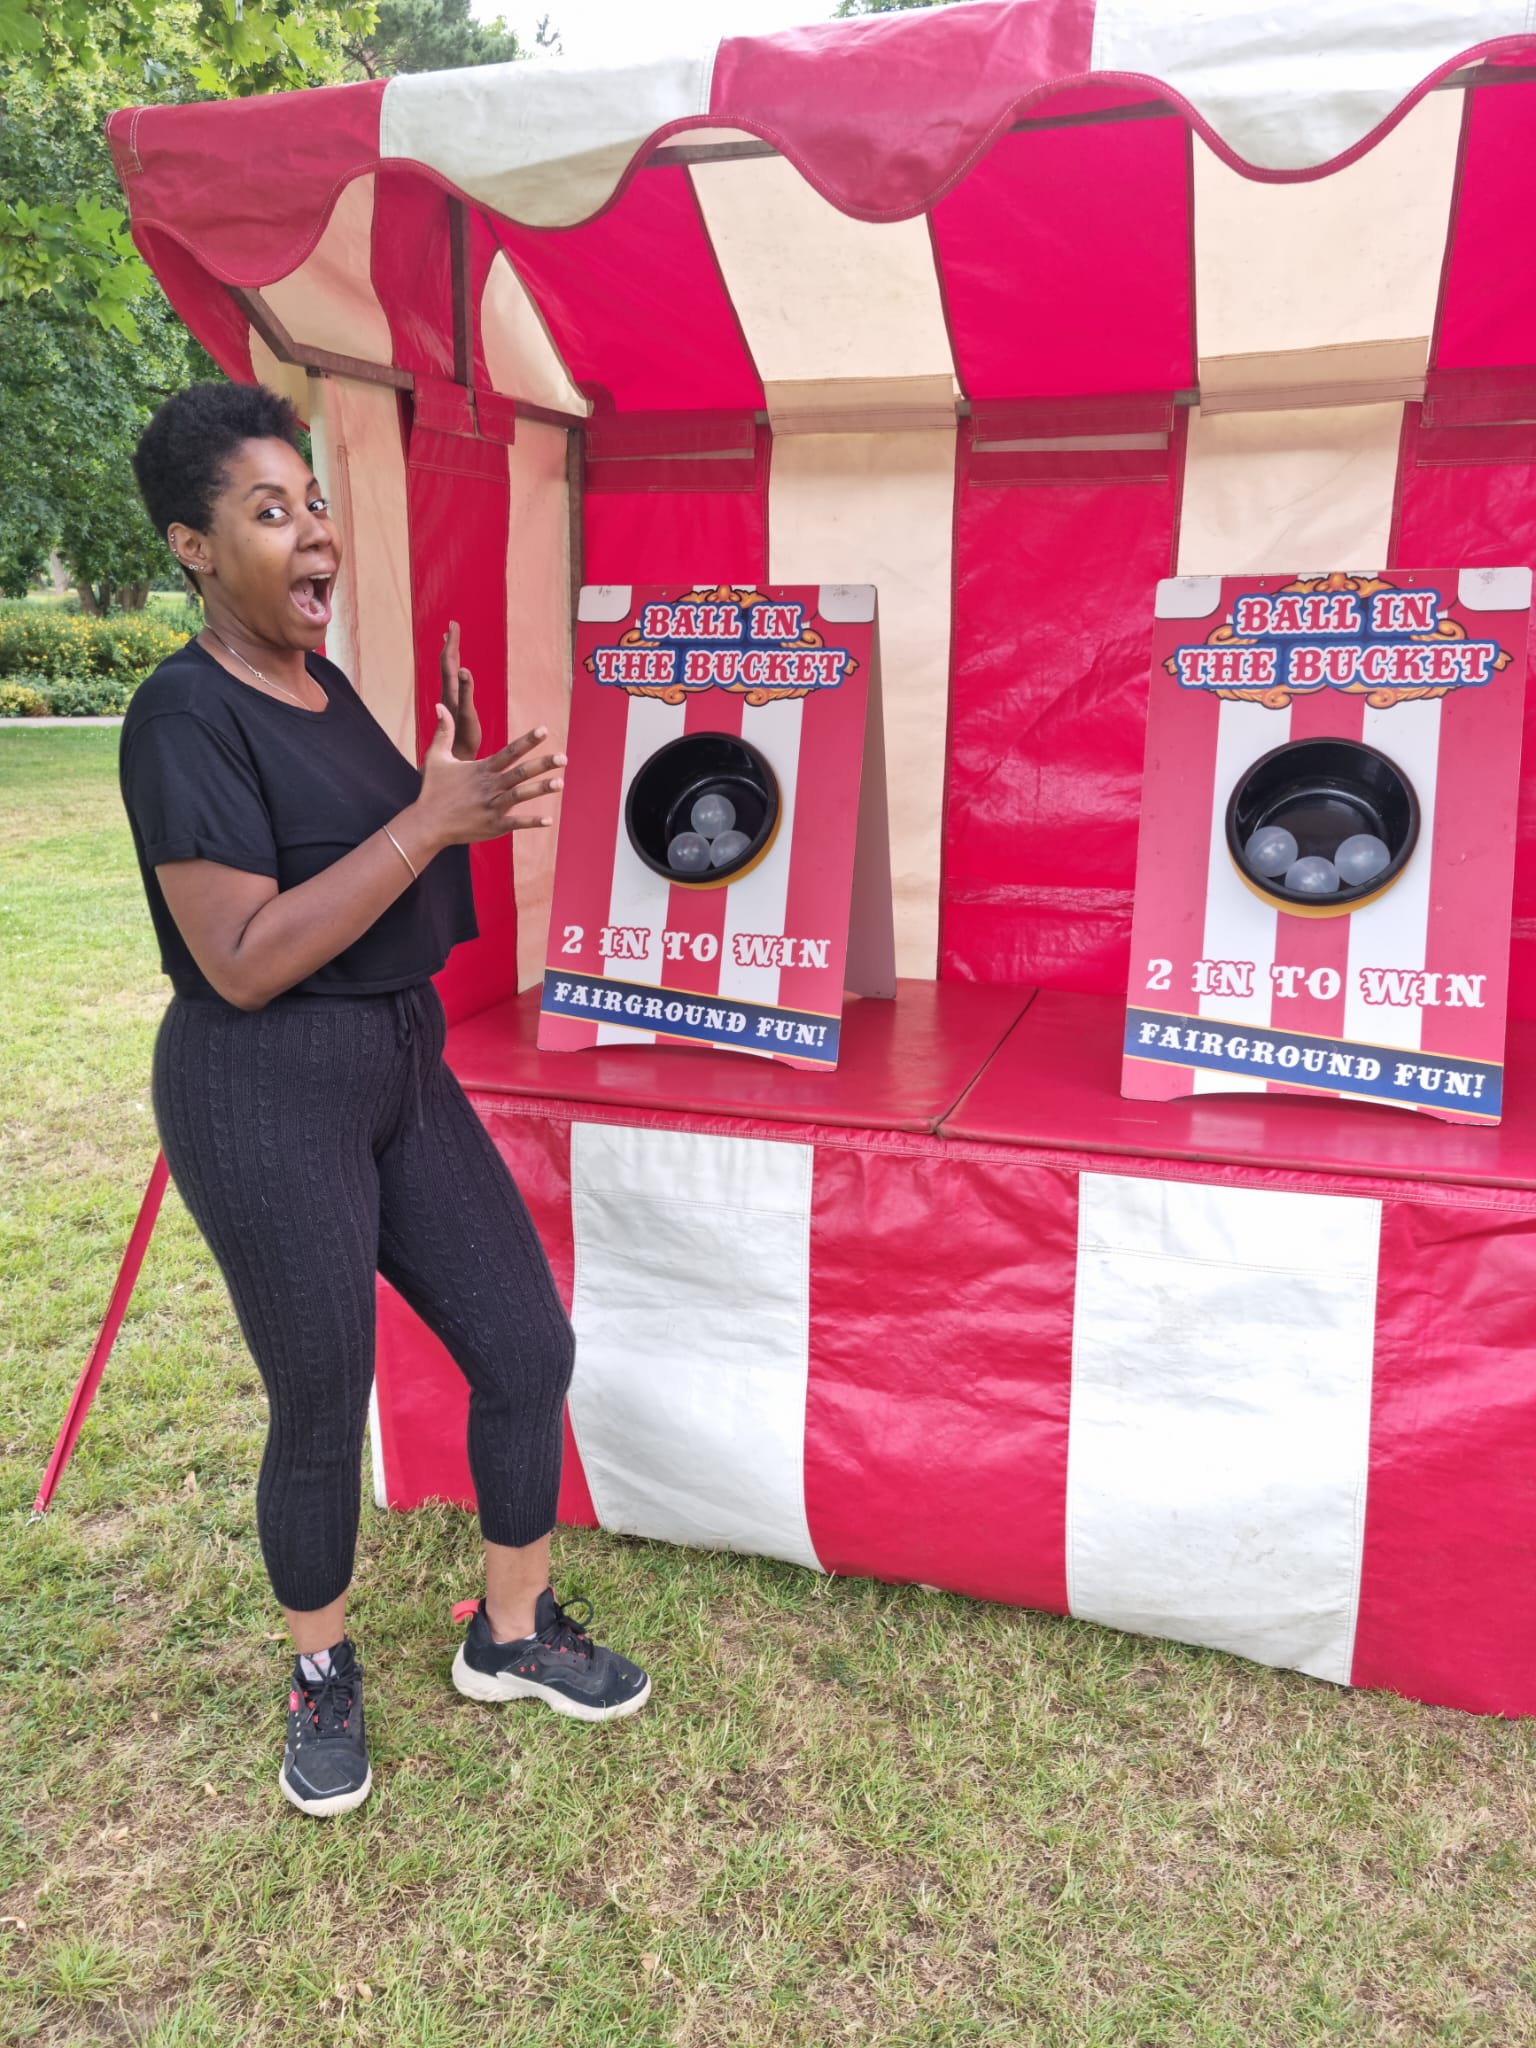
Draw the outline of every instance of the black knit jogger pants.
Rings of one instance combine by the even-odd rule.
[[[279,1603],[302,1612],[326,1606],[348,1587],[360,1509],[362,1443],[374,1362],[376,1270],[385,1276],[449,1350],[470,1385],[468,1450],[485,1538],[520,1547],[548,1533],[554,1522],[574,1339],[535,1229],[507,1168],[443,1059],[444,1015],[434,987],[426,981],[396,993],[361,998],[286,996],[255,1012],[174,997],[158,1030],[153,1063],[153,1109],[173,1180],[220,1267],[269,1398],[270,1426],[256,1495],[260,1546]]]

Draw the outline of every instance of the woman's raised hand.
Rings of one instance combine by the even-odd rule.
[[[447,704],[440,703],[436,708],[437,728],[422,765],[422,788],[415,807],[433,843],[442,846],[488,840],[512,830],[548,828],[555,821],[549,814],[517,815],[522,807],[554,795],[563,787],[564,753],[551,753],[532,760],[527,759],[548,735],[546,727],[535,728],[484,759],[459,759],[455,753],[455,719]]]
[[[472,760],[478,755],[482,737],[480,721],[474,704],[473,679],[470,671],[461,665],[459,658],[459,625],[456,620],[450,622],[440,655],[442,683],[442,700],[454,719],[453,755],[459,760]]]

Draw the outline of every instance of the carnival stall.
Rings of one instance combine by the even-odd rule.
[[[442,975],[451,1062],[528,1198],[579,1332],[561,1511],[567,1521],[1044,1608],[1481,1712],[1536,1710],[1536,745],[1519,761],[1536,492],[1536,50],[1524,0],[1176,9],[1114,0],[977,0],[594,70],[545,61],[113,117],[109,133],[141,252],[223,368],[294,397],[348,542],[331,650],[407,754],[430,733],[442,629],[458,618],[490,746],[539,721],[574,741],[558,854],[535,833],[474,849],[480,933]],[[463,1381],[406,1306],[382,1287],[372,1454],[381,1504],[470,1500]],[[1361,776],[1323,917],[1252,851],[1269,810],[1260,757],[1305,742],[1347,749]],[[1264,707],[1287,617],[1353,641]],[[1366,655],[1431,633],[1489,653],[1426,657]],[[699,812],[700,761],[736,796]],[[1381,839],[1351,882],[1345,840]],[[767,645],[745,668],[710,647]]]

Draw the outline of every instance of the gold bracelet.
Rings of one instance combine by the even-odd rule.
[[[385,825],[382,829],[404,861],[415,879],[419,879],[419,873],[408,855],[389,827]]]

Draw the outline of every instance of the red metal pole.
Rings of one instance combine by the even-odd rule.
[[[118,1275],[102,1326],[70,1404],[34,1504],[33,1516],[44,1515],[72,1454],[77,1439],[93,1401],[137,1281],[159,1211],[169,1172],[163,1152],[158,1153]]]

